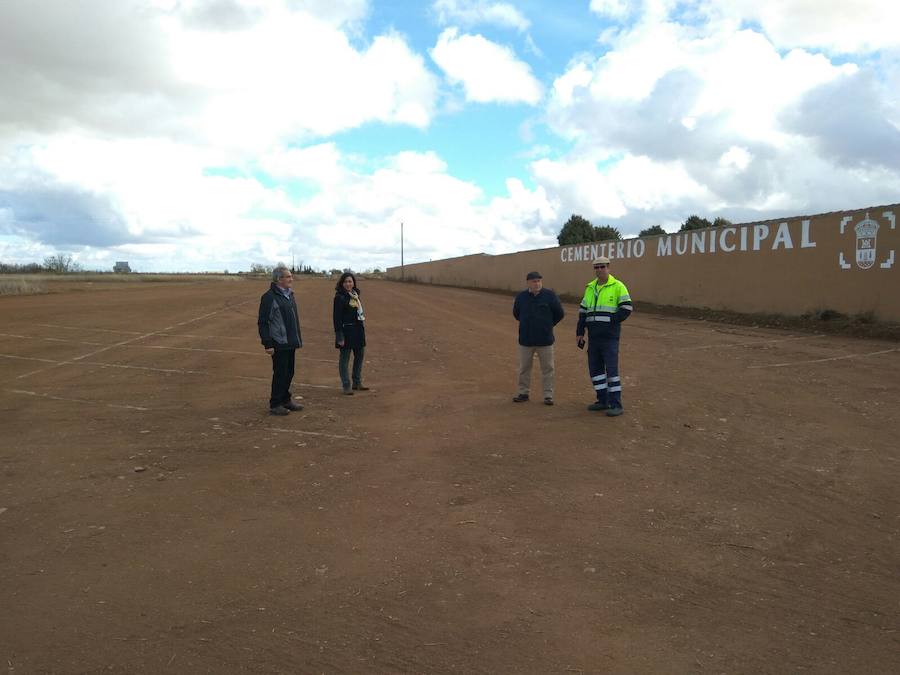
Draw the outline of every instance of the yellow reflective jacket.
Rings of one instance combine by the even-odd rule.
[[[625,285],[613,276],[609,275],[605,283],[601,284],[598,279],[594,279],[586,285],[585,292],[579,310],[579,318],[576,332],[577,336],[583,336],[587,327],[590,339],[605,339],[609,338],[618,339],[621,331],[620,324],[628,318],[633,310],[631,298]]]

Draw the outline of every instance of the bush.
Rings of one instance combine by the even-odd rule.
[[[824,321],[829,321],[844,318],[844,315],[832,309],[821,309],[814,311],[811,315],[811,317],[817,320]]]

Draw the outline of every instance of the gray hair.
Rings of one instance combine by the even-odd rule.
[[[273,282],[277,282],[284,276],[291,273],[291,270],[281,263],[280,263],[273,268],[272,277]]]

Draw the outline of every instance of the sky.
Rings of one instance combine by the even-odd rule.
[[[362,270],[400,264],[400,223],[404,223],[405,262],[555,246],[558,230],[573,213],[631,236],[657,223],[672,232],[690,214],[742,222],[900,202],[900,3],[886,0],[501,0],[1,0],[0,5],[0,261],[23,263],[66,252],[87,269],[110,269],[116,260],[128,260],[136,271],[236,271],[279,262]]]

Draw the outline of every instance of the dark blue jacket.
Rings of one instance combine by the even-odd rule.
[[[335,347],[339,349],[366,347],[365,327],[364,321],[360,321],[356,308],[350,306],[351,296],[347,291],[340,289],[335,294],[333,305],[333,323],[335,335]],[[359,289],[354,288],[358,296],[362,296]],[[341,341],[345,342],[343,346],[339,345]]]
[[[520,293],[515,299],[513,307],[513,315],[519,322],[519,344],[523,346],[548,346],[554,343],[553,327],[564,318],[564,310],[558,297],[552,290],[543,288],[535,296],[527,290]]]

